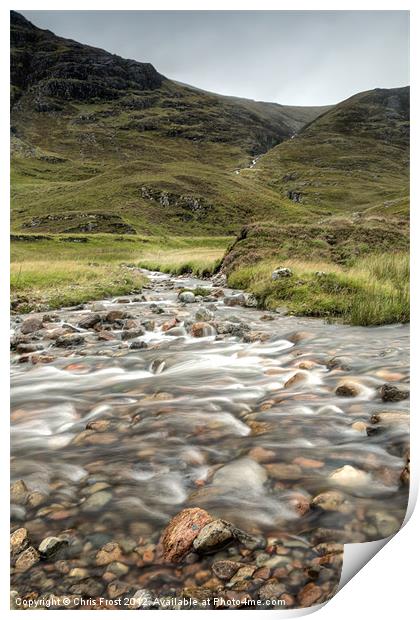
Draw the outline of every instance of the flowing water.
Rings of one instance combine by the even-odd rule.
[[[407,413],[407,401],[383,403],[376,390],[386,382],[408,383],[408,327],[400,325],[366,328],[329,324],[313,319],[290,317],[246,307],[225,305],[222,297],[210,297],[214,302],[179,303],[177,288],[208,287],[211,295],[217,288],[207,281],[149,273],[150,285],[145,298],[131,297],[121,304],[108,301],[78,309],[63,309],[56,312],[32,338],[50,363],[27,363],[19,354],[12,353],[12,480],[23,480],[33,499],[12,506],[12,527],[26,526],[36,540],[68,530],[83,533],[82,545],[95,549],[116,537],[155,542],[172,515],[189,506],[200,506],[246,530],[267,536],[280,531],[304,539],[321,528],[336,530],[340,542],[374,540],[395,531],[404,519],[408,491],[400,484],[409,432],[403,415],[394,424],[371,425],[371,415],[382,411]],[[151,321],[145,334],[133,339],[145,342],[148,348],[128,348],[132,340],[120,340],[123,326],[113,327],[111,340],[98,340],[98,330],[77,328],[77,323],[93,309],[128,311],[132,321]],[[300,503],[330,489],[341,490],[352,509],[350,518],[347,511],[296,510]],[[58,348],[49,334],[59,326],[73,326],[85,339],[71,348]],[[197,310],[204,308],[214,313],[200,338],[190,334]],[[356,397],[336,396],[335,389],[344,380],[358,383]],[[162,323],[177,317],[177,324],[163,332]],[[14,317],[13,328],[18,335],[22,317]]]

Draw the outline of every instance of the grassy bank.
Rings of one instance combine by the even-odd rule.
[[[71,237],[58,235],[34,236],[19,236],[19,240],[13,240],[11,244],[11,306],[21,312],[72,305],[96,299],[125,294],[139,290],[146,279],[130,267],[140,267],[178,273],[193,272],[200,275],[210,272],[221,258],[231,239],[224,237],[167,237],[157,238],[134,236],[105,235],[75,235]]]
[[[407,253],[394,254],[371,254],[358,259],[350,266],[294,260],[283,261],[281,265],[292,269],[292,276],[275,280],[271,279],[272,271],[280,265],[277,259],[266,260],[234,269],[229,276],[229,285],[236,288],[244,288],[256,296],[260,304],[268,309],[274,309],[280,306],[286,306],[290,313],[332,319],[339,319],[354,325],[377,325],[409,321],[409,257]]]

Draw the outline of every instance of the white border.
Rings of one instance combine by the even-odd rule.
[[[416,561],[420,517],[418,509],[402,532],[396,535],[378,557],[374,558],[351,582],[352,586],[343,588],[318,614],[319,619],[337,618],[354,620],[355,614],[362,612],[366,618],[371,614],[384,618],[391,618],[396,613],[406,613],[414,610],[418,586],[414,569],[418,570],[416,562],[410,567],[409,558],[412,553]],[[393,1],[314,2],[298,0],[290,2],[259,0],[258,4],[245,0],[202,0],[199,5],[192,0],[162,1],[134,1],[120,0],[116,4],[105,0],[41,1],[33,2],[27,0],[20,6],[6,0],[0,10],[1,43],[1,82],[4,93],[9,82],[9,10],[228,10],[411,10],[411,56],[412,62],[419,57],[419,12],[414,1],[397,2]],[[4,427],[2,436],[5,442],[9,431],[7,411],[9,407],[8,327],[7,323],[9,279],[8,270],[9,240],[9,219],[8,210],[10,186],[7,162],[9,157],[9,98],[3,94],[1,101],[1,144],[3,165],[0,170],[2,198],[0,212],[0,228],[2,256],[0,262],[3,317],[0,323],[0,337],[4,352],[0,357],[0,373],[2,406],[0,410],[0,422]],[[418,224],[420,204],[418,187],[419,169],[418,153],[419,135],[416,113],[419,100],[417,82],[413,82],[411,90],[412,102],[411,109],[415,111],[411,125],[412,145],[412,198],[412,265],[414,270],[411,283],[415,283],[419,255],[416,235],[419,231]],[[4,522],[0,539],[2,565],[0,608],[9,616],[8,521],[7,508],[1,515]],[[419,428],[419,399],[417,385],[413,382],[411,394],[411,436],[418,444]],[[2,464],[3,506],[8,506],[9,456],[4,448],[1,452]],[[414,502],[417,494],[419,460],[416,456],[417,448],[412,451],[412,483],[410,503]],[[234,613],[252,613],[252,619],[257,620],[256,614],[263,613],[263,617],[279,613],[284,617],[288,615],[307,615],[301,610],[278,611],[238,611]],[[412,350],[417,353],[416,343],[420,340],[417,320],[412,321]],[[419,307],[419,292],[412,284],[412,311]],[[414,355],[411,362],[412,374],[419,377],[419,358]],[[162,617],[168,619],[168,611],[142,612],[142,615],[152,613],[154,618]],[[66,611],[80,618],[84,611]],[[106,611],[114,617],[126,611]],[[201,611],[201,618],[215,611]],[[12,617],[19,617],[22,611],[14,611]],[[48,614],[58,614],[62,612],[49,610]],[[180,610],[181,615],[189,613]]]

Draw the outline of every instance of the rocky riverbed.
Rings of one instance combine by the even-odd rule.
[[[12,536],[12,607],[80,608],[206,608],[307,607],[331,598],[340,579],[343,543],[381,539],[398,530],[405,516],[409,478],[408,435],[408,326],[396,325],[368,329],[338,325],[257,310],[253,297],[227,289],[223,278],[204,281],[149,272],[149,284],[140,294],[47,313],[12,317]]]

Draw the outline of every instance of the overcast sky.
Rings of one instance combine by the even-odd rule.
[[[358,92],[377,87],[387,88],[407,85],[409,81],[409,13],[405,11],[205,11],[20,11],[24,16],[39,27],[48,29],[59,35],[102,48],[125,57],[153,64],[158,71],[167,77],[218,93],[294,105],[318,105],[336,103]]]

